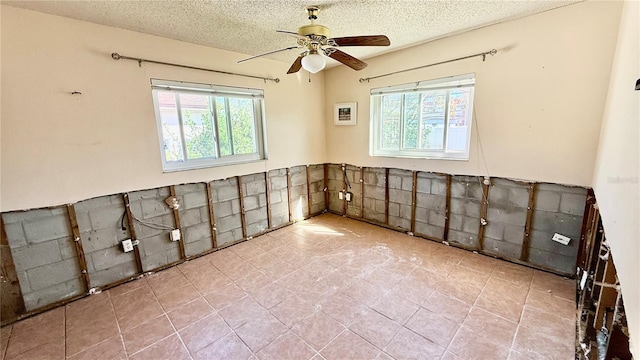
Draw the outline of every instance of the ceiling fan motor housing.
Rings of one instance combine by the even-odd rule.
[[[315,35],[323,36],[327,38],[330,38],[330,32],[328,28],[322,25],[316,24],[308,24],[310,25],[305,25],[298,28],[298,34],[302,36]]]

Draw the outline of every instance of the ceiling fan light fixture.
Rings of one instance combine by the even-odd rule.
[[[324,69],[326,65],[326,61],[324,57],[317,53],[312,53],[303,57],[301,62],[303,68],[309,72],[314,74]]]

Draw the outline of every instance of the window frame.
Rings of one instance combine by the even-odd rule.
[[[370,89],[370,107],[369,156],[379,157],[416,158],[425,159],[448,160],[468,161],[471,143],[471,134],[473,126],[475,82],[475,73],[465,74],[405,84]],[[443,134],[443,149],[405,149],[404,127],[405,112],[404,103],[406,94],[434,90],[447,90],[445,104],[445,114]],[[469,96],[470,112],[467,118],[468,122],[466,136],[466,147],[464,151],[447,149],[450,118],[449,108],[450,90],[467,87],[471,88]],[[399,125],[399,149],[382,149],[383,124],[381,111],[383,96],[392,94],[402,94],[401,101]],[[419,119],[418,129],[422,128],[422,119]],[[420,141],[420,132],[417,139]]]
[[[156,79],[151,79],[151,87],[158,137],[163,169],[163,173],[198,169],[262,161],[267,159],[266,129],[265,118],[264,90],[187,82]],[[231,98],[248,98],[252,100],[253,108],[253,123],[255,152],[248,154],[220,155],[220,143],[217,116],[215,109],[215,96],[222,96],[226,99]],[[215,156],[211,157],[195,159],[188,159],[187,155],[185,135],[183,130],[184,124],[179,94],[192,94],[208,96],[208,102],[211,119],[213,123]],[[176,98],[176,110],[184,160],[180,161],[167,161],[164,145],[163,123],[157,93],[161,91],[171,91]],[[227,115],[227,122],[231,132],[230,119]],[[225,113],[229,114],[229,109],[227,105]],[[230,132],[230,140],[232,145],[232,136]]]

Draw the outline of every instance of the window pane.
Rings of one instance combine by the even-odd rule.
[[[220,144],[220,156],[225,156],[232,155],[232,150],[231,146],[230,133],[228,125],[228,118],[226,109],[225,98],[223,97],[216,97],[215,99],[217,120],[218,132],[218,136]]]
[[[237,98],[229,98],[229,110],[231,122],[233,154],[250,154],[256,152],[255,127],[253,109],[253,99]]]
[[[465,151],[467,144],[467,133],[469,130],[468,125],[470,122],[472,107],[470,104],[471,88],[464,88],[462,89],[450,90],[449,109],[449,123],[447,145],[447,150],[454,151]]]
[[[400,126],[401,104],[402,94],[393,94],[389,95],[383,96],[381,114],[381,128],[382,132],[381,137],[381,148],[387,150],[395,150],[399,149],[400,137]]]
[[[403,132],[404,136],[403,143],[403,147],[407,149],[416,149],[418,144],[419,121],[420,113],[420,93],[415,93],[413,94],[406,94],[404,102],[404,125]]]
[[[184,161],[181,136],[176,103],[174,93],[165,91],[157,91],[157,99],[162,127],[163,147],[165,158],[167,162],[180,161]]]
[[[215,157],[215,148],[213,124],[209,107],[209,96],[205,95],[185,94],[180,94],[180,101],[184,134],[188,159],[197,159],[211,157]]]
[[[444,149],[444,126],[445,122],[446,90],[438,90],[436,91],[428,91],[423,93],[422,106],[420,144],[420,149]]]

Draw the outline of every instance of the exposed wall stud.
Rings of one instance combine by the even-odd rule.
[[[239,203],[241,215],[241,219],[242,235],[243,240],[247,238],[247,231],[245,215],[244,196],[242,186],[242,181],[241,176],[236,176],[238,193],[239,199]]]
[[[180,216],[179,211],[177,207],[172,208],[173,213],[175,228],[180,230],[180,234],[181,239],[178,241],[180,256],[181,259],[186,259],[185,244],[185,237],[181,227]],[[172,197],[176,198],[175,186],[171,184],[170,189],[170,193]]]
[[[477,244],[477,250],[482,250],[484,249],[483,245],[485,228],[487,224],[486,220],[488,211],[488,203],[490,180],[486,177],[482,183],[482,196],[480,212],[480,219],[478,235]]]
[[[449,227],[450,221],[451,188],[452,178],[451,174],[445,174],[446,180],[446,188],[445,211],[445,220],[443,236],[443,241],[448,242]]]
[[[528,185],[529,187],[529,195],[524,233],[522,246],[520,260],[527,262],[529,259],[530,246],[533,217],[535,205],[535,195],[537,188],[537,184],[532,183]]]
[[[417,195],[417,177],[418,173],[417,171],[413,171],[412,178],[412,190],[411,211],[411,216],[410,231],[413,235],[414,232],[415,234],[416,211]]]
[[[86,291],[89,291],[91,288],[90,278],[88,272],[86,260],[79,229],[75,208],[73,204],[68,204],[67,209],[69,221],[72,231],[73,240],[75,244],[75,247],[83,279],[86,286]]]
[[[389,168],[385,168],[385,224],[389,226]]]
[[[135,242],[137,239],[134,221],[130,206],[130,202],[128,193],[124,193],[123,196],[129,232],[132,241]],[[134,255],[137,267],[138,274],[142,274],[144,271],[140,253],[139,246],[134,246]]]
[[[208,205],[210,225],[211,226],[212,242],[212,248],[215,249],[217,248],[217,233],[215,217],[214,208],[214,204],[213,200],[211,183],[206,181],[206,188]]]
[[[288,206],[289,219],[289,223],[293,223],[293,218],[292,197],[292,191],[291,176],[291,172],[290,168],[287,168],[286,170],[287,186]]]
[[[312,215],[312,199],[310,189],[310,176],[309,165],[305,166],[306,172],[306,179],[307,199],[308,214],[307,218],[310,218]]]
[[[270,198],[271,190],[269,172],[265,170],[265,189],[267,205],[267,229],[271,229],[272,227],[272,217],[271,196]]]
[[[24,302],[11,251],[8,241],[5,229],[4,221],[0,215],[0,257],[2,260],[0,263],[0,272],[2,277],[0,283],[0,305],[1,309],[0,314],[0,321],[3,326],[15,320],[26,311]]]
[[[348,190],[347,187],[347,179],[346,168],[346,164],[342,164],[341,166],[343,178],[343,205],[343,215],[347,215],[348,203],[346,198],[346,194]]]
[[[364,167],[360,167],[360,180],[359,180],[361,187],[360,185],[361,190],[360,199],[360,218],[364,218]]]
[[[323,164],[324,176],[323,188],[324,194],[324,202],[325,211],[328,211],[329,207],[329,198],[328,181],[329,183],[328,174],[328,165],[329,164],[325,163]]]

